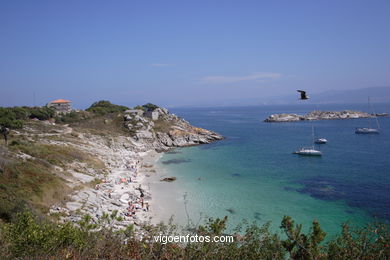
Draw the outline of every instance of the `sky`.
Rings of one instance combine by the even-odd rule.
[[[256,1],[180,0],[176,1],[126,0],[107,1],[99,0],[33,0],[2,0],[0,6],[0,106],[31,105],[41,105],[58,98],[71,99],[76,108],[85,108],[95,101],[105,99],[117,104],[132,106],[149,102],[164,106],[213,105],[245,102],[245,100],[267,100],[303,89],[311,93],[318,93],[329,90],[343,90],[373,87],[390,87],[390,0],[363,1],[359,0],[296,1],[280,0]]]

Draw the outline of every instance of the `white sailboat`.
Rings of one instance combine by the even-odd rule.
[[[314,142],[314,127],[312,127],[312,143],[313,143],[312,147],[303,147],[293,153],[295,154],[307,156],[322,156],[322,152],[318,150],[317,151],[314,147],[315,140]]]
[[[371,120],[369,117],[369,126],[367,127],[356,128],[355,131],[356,134],[379,134],[380,132],[380,128],[378,119],[372,107],[370,102],[370,98],[368,98],[368,105],[371,110],[376,121],[377,127],[378,128],[375,128],[371,127]]]
[[[317,140],[316,138],[314,142],[317,144],[326,144],[328,142],[326,138],[317,138]]]
[[[315,136],[314,143],[317,144],[325,144],[329,141],[327,139],[322,137],[318,137],[316,133],[314,134]]]

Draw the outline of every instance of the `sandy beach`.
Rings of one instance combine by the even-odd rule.
[[[149,152],[143,156],[142,161],[143,165],[148,167],[141,167],[140,174],[143,176],[140,182],[143,187],[147,187],[147,191],[151,195],[149,201],[150,209],[147,215],[148,219],[153,224],[157,224],[161,222],[167,223],[172,216],[176,223],[181,224],[185,224],[186,216],[183,196],[185,192],[175,181],[169,182],[161,181],[161,179],[171,176],[167,170],[159,162],[163,156],[163,153]]]

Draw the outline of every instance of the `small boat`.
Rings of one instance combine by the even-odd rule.
[[[356,128],[355,131],[356,134],[377,134],[381,133],[379,131],[379,129],[373,128],[368,128],[362,127],[364,128]]]
[[[314,147],[309,147],[311,148],[301,148],[297,151],[294,152],[294,154],[309,156],[322,156],[322,152],[318,150],[314,149]]]
[[[377,116],[378,115],[374,112],[371,114],[373,118],[375,118],[377,126],[377,128],[375,128],[371,127],[371,120],[369,117],[369,127],[364,127],[356,128],[355,131],[356,134],[379,134],[380,132],[380,127],[379,122]],[[369,109],[370,107],[373,112],[373,109],[370,102],[370,98],[368,98],[368,103]]]
[[[314,127],[312,127],[312,141],[313,145],[312,147],[306,148],[303,147],[298,150],[292,153],[306,156],[322,156],[322,152],[318,150],[314,149],[314,142],[315,144],[314,137]],[[324,138],[320,138],[318,139],[322,139]]]
[[[318,137],[315,131],[314,127],[312,127],[313,135],[313,142],[316,144],[326,144],[328,142],[327,139],[320,137]]]
[[[319,138],[315,139],[314,143],[319,144],[326,144],[327,143],[327,139],[323,138]]]

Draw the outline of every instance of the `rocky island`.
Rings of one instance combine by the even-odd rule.
[[[342,111],[313,111],[305,115],[291,114],[286,113],[278,114],[274,114],[265,119],[264,122],[291,122],[311,120],[325,120],[348,119],[367,118],[377,116],[387,116],[387,113],[375,114],[369,114],[364,112],[348,110]]]

